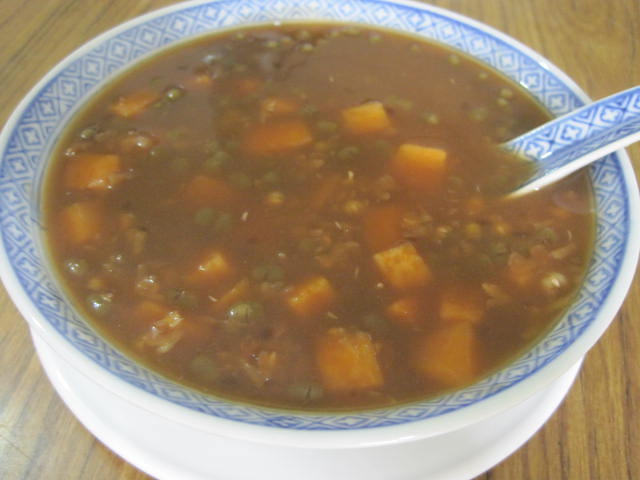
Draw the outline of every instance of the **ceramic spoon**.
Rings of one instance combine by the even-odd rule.
[[[640,140],[640,86],[629,89],[587,105],[555,119],[504,144],[504,149],[537,163],[537,170],[535,174],[506,197],[511,198],[537,190],[564,177],[580,168],[636,141]]]

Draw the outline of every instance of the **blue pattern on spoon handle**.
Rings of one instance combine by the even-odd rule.
[[[635,87],[587,105],[551,121],[504,144],[505,149],[537,163],[538,171],[509,196],[517,196],[543,187],[616,150],[624,147],[640,139],[640,86]]]

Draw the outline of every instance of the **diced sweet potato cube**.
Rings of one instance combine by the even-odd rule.
[[[403,241],[402,228],[402,209],[397,205],[390,204],[371,208],[365,213],[363,220],[363,231],[364,241],[371,251],[375,253],[399,244]]]
[[[472,195],[465,203],[465,213],[472,215],[476,215],[483,212],[486,207],[486,202],[484,198],[480,195]]]
[[[251,380],[255,387],[263,387],[266,383],[270,381],[277,370],[278,362],[278,352],[271,350],[263,350],[258,353],[251,356],[251,360],[243,362],[243,371],[247,377]]]
[[[278,364],[278,355],[276,351],[262,350],[264,351],[259,352],[256,359],[256,364],[260,371],[267,379],[272,377],[275,370]]]
[[[411,189],[423,191],[427,193],[436,193],[442,190],[444,183],[447,166],[447,152],[439,148],[427,147],[420,145],[406,143],[400,146],[392,159],[391,166],[392,173],[402,184]]]
[[[204,72],[201,72],[188,77],[185,82],[185,85],[188,90],[202,91],[211,88],[214,84],[214,80],[209,74]]]
[[[102,208],[96,203],[92,201],[83,201],[69,205],[62,210],[60,214],[60,219],[61,225],[71,244],[80,245],[97,240],[102,234],[104,230],[105,220]]]
[[[99,275],[95,275],[90,277],[87,281],[87,288],[92,291],[104,290],[108,288],[105,278]]]
[[[188,277],[188,281],[193,284],[203,286],[214,285],[227,280],[236,272],[231,262],[225,254],[218,250],[214,250],[207,253],[197,264],[195,270]]]
[[[136,346],[141,349],[151,348],[158,354],[163,354],[168,352],[173,349],[178,342],[182,339],[185,329],[185,324],[184,317],[177,311],[169,311],[161,318],[155,321],[137,341]]]
[[[256,125],[247,132],[244,141],[244,148],[248,153],[256,155],[266,155],[285,152],[306,146],[312,142],[313,138],[311,132],[305,123],[301,120],[295,119],[270,122]]]
[[[341,185],[341,177],[337,174],[333,174],[325,177],[321,179],[317,187],[312,191],[309,203],[310,207],[315,210],[320,210],[332,199],[339,190]]]
[[[135,226],[136,217],[133,213],[129,212],[124,212],[126,213],[121,213],[118,217],[118,227],[122,230],[126,230]]]
[[[215,330],[210,323],[189,318],[185,318],[185,320],[181,325],[182,336],[176,346],[176,354],[181,354],[185,356],[192,356],[194,352],[199,351],[213,340]]]
[[[247,278],[243,278],[233,285],[228,291],[223,294],[215,304],[215,309],[219,311],[224,311],[234,304],[248,299],[251,294],[251,284]]]
[[[262,118],[266,119],[266,118],[294,113],[299,110],[299,104],[295,101],[291,99],[282,97],[268,97],[261,101],[260,106],[260,111]]]
[[[412,296],[406,296],[398,299],[391,303],[385,310],[386,316],[397,325],[406,326],[415,326],[419,324],[423,313],[423,305],[419,298]]]
[[[441,320],[448,323],[463,322],[468,322],[476,324],[482,321],[484,317],[486,302],[485,296],[480,289],[469,288],[462,286],[447,286],[442,291],[440,295],[439,314]]]
[[[572,215],[570,210],[569,210],[565,208],[556,206],[553,206],[549,208],[549,212],[552,217],[562,220],[566,220],[567,219]]]
[[[118,98],[118,99],[110,108],[111,112],[125,118],[129,118],[137,115],[143,112],[153,103],[158,99],[158,94],[149,90],[140,90]]]
[[[297,285],[286,297],[286,302],[291,310],[299,317],[309,317],[321,314],[327,311],[335,301],[336,293],[330,282],[324,276],[314,276]]]
[[[233,203],[237,198],[236,191],[226,183],[216,178],[204,175],[197,175],[186,185],[185,192],[185,198],[192,206],[226,206]]]
[[[500,236],[504,237],[510,235],[513,229],[510,223],[506,221],[499,215],[492,215],[490,218],[491,224],[491,228],[492,232]]]
[[[246,95],[251,94],[257,92],[261,88],[263,84],[262,80],[256,77],[245,77],[238,80],[235,86],[235,93],[242,95]]]
[[[154,301],[145,299],[135,306],[133,313],[134,320],[137,322],[152,323],[157,321],[166,316],[169,310],[166,306]]]
[[[369,334],[359,331],[352,331],[339,327],[335,327],[330,329],[319,338],[316,345],[316,363],[319,370],[324,388],[334,392],[344,392],[357,391],[379,387],[385,382],[378,362],[376,349]]]
[[[427,286],[431,279],[431,272],[428,266],[410,241],[377,253],[373,256],[376,266],[388,284],[394,288],[400,290],[422,287]]]
[[[538,265],[535,259],[526,257],[514,251],[509,257],[506,270],[506,276],[509,281],[516,286],[522,288],[528,288],[533,284],[537,276]]]
[[[343,124],[346,131],[353,134],[364,134],[382,132],[390,129],[391,123],[386,111],[382,103],[378,101],[372,101],[360,105],[344,109],[342,112]]]
[[[455,323],[431,332],[421,339],[414,353],[414,365],[417,370],[430,379],[440,382],[445,386],[452,387],[462,386],[472,380],[477,373],[478,351],[478,341],[472,323]]]
[[[123,178],[120,175],[121,169],[121,164],[119,155],[107,154],[84,153],[70,159],[66,165],[64,175],[65,187],[82,190],[105,191],[110,189]]]
[[[147,243],[148,236],[148,232],[141,228],[129,228],[123,232],[124,238],[129,251],[134,255],[138,255],[143,252]]]

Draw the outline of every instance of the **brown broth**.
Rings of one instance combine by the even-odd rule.
[[[462,54],[415,37],[367,27],[341,24],[293,24],[235,30],[199,38],[147,59],[113,81],[76,116],[59,143],[47,180],[45,211],[48,245],[64,286],[91,323],[122,350],[174,380],[223,397],[284,408],[327,410],[377,407],[426,398],[467,385],[505,365],[547,331],[570,302],[582,280],[591,249],[594,222],[588,177],[582,173],[523,199],[504,202],[500,197],[531,171],[529,166],[501,152],[497,145],[549,119],[542,107],[516,84]],[[363,134],[346,116],[361,104],[372,108],[357,114],[371,131]],[[446,155],[444,166],[423,167],[433,156]]]

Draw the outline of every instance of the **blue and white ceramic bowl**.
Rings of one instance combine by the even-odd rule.
[[[609,325],[622,302],[634,274],[640,244],[639,231],[632,228],[632,219],[638,219],[639,199],[633,171],[625,152],[614,153],[590,167],[597,204],[597,229],[595,249],[587,275],[574,305],[547,337],[511,365],[479,383],[433,400],[361,413],[337,414],[289,413],[227,402],[181,387],[132,361],[108,344],[73,310],[56,285],[43,250],[38,214],[42,178],[49,154],[63,127],[78,108],[99,89],[104,82],[136,60],[174,42],[212,30],[246,24],[311,19],[326,19],[373,24],[419,34],[459,49],[494,67],[524,86],[556,115],[565,113],[589,101],[583,92],[564,74],[539,55],[510,38],[479,23],[434,7],[398,0],[223,0],[190,2],[163,9],[128,22],[92,40],[64,60],[33,88],[11,117],[0,137],[0,218],[1,230],[0,269],[5,286],[31,327],[60,355],[88,376],[121,397],[163,417],[225,436],[289,445],[320,447],[379,445],[442,434],[469,425],[510,408],[544,388],[579,361]]]

